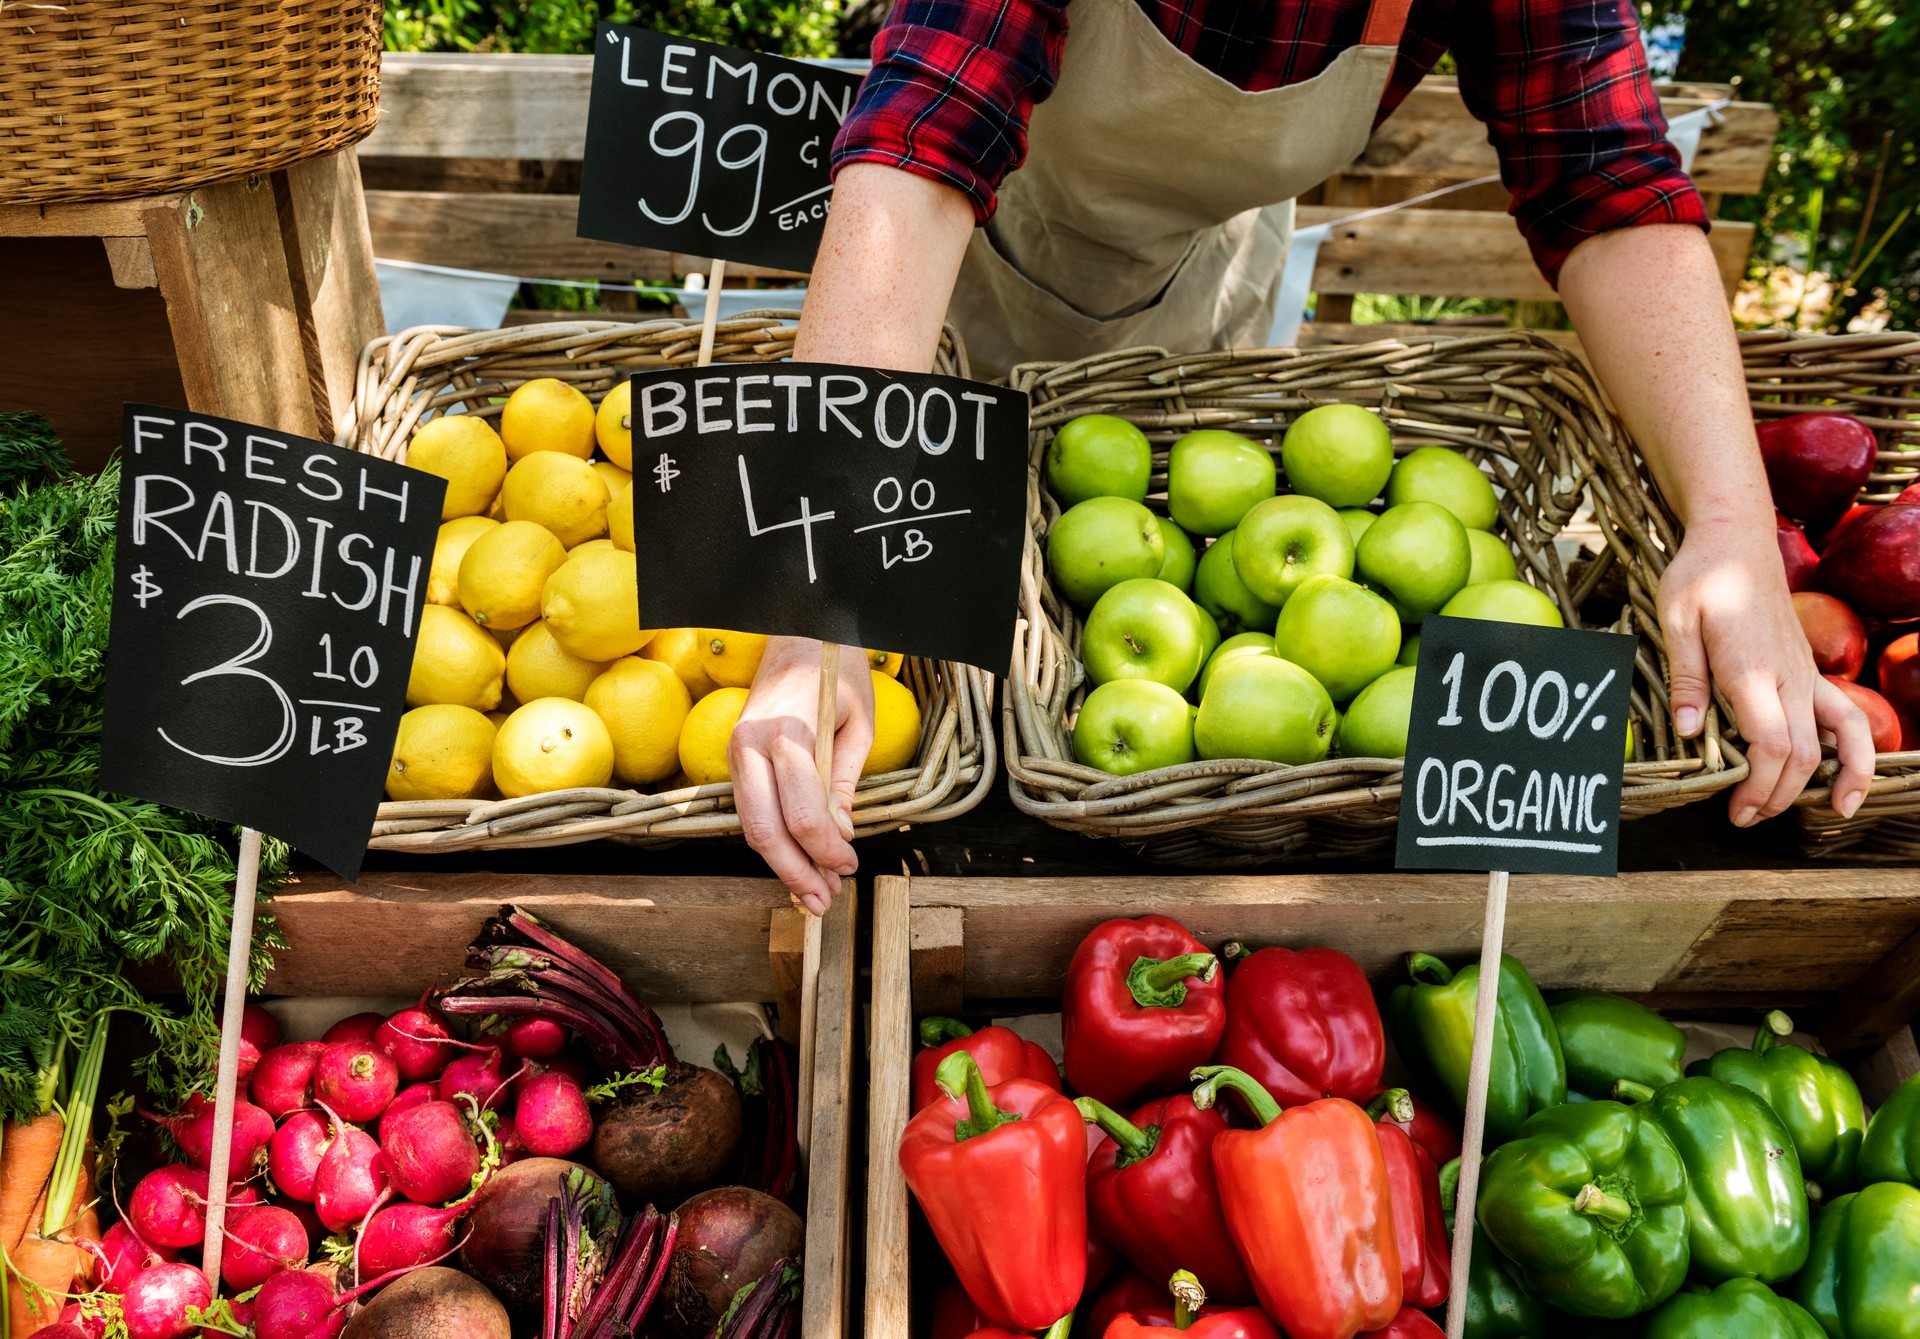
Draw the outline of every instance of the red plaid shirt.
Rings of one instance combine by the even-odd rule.
[[[1516,218],[1542,272],[1553,283],[1571,249],[1587,237],[1631,225],[1674,222],[1708,226],[1704,206],[1666,139],[1667,124],[1649,79],[1631,0],[1415,0],[1376,122],[1388,116],[1449,48],[1454,52],[1466,105],[1487,125]],[[1066,0],[899,0],[873,47],[874,67],[834,147],[834,162],[876,161],[956,186],[968,194],[982,223],[993,214],[997,184],[1025,159],[1027,119],[1057,79],[1069,18]],[[1288,85],[1320,74],[1339,53],[1359,42],[1368,0],[1136,0],[1174,45],[1210,70],[1248,92]]]

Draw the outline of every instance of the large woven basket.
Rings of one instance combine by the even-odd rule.
[[[1078,653],[1081,619],[1053,590],[1043,567],[1044,535],[1061,510],[1041,484],[1041,460],[1053,430],[1082,413],[1112,413],[1138,424],[1154,443],[1155,489],[1164,488],[1167,449],[1178,436],[1199,427],[1228,428],[1264,442],[1274,451],[1291,420],[1314,406],[1340,400],[1381,412],[1401,453],[1427,443],[1454,446],[1491,470],[1501,491],[1499,533],[1515,547],[1523,577],[1553,596],[1570,626],[1582,626],[1581,609],[1601,586],[1628,592],[1618,615],[1602,625],[1641,636],[1633,698],[1637,760],[1626,767],[1622,814],[1632,819],[1704,798],[1744,778],[1746,761],[1722,736],[1716,708],[1700,741],[1680,741],[1670,732],[1666,657],[1653,611],[1649,553],[1663,529],[1643,493],[1624,437],[1581,363],[1526,331],[1502,331],[1474,337],[1173,357],[1149,348],[1067,363],[1016,367],[1012,381],[1033,399],[1029,489],[1030,519],[1015,656],[1003,711],[1012,795],[1018,807],[1060,828],[1122,840],[1150,858],[1188,865],[1232,866],[1299,858],[1380,854],[1395,837],[1402,767],[1398,759],[1333,758],[1301,768],[1250,760],[1203,761],[1116,778],[1075,761],[1069,731],[1088,687]],[[1605,481],[1623,525],[1603,528],[1605,547],[1572,571],[1555,541],[1599,482]]]
[[[349,145],[371,132],[377,120],[382,7],[379,0],[32,0],[0,5],[0,201],[26,203],[124,198],[181,190],[278,168]]]
[[[1882,447],[1876,468],[1861,501],[1886,502],[1920,478],[1920,333],[1881,333],[1831,336],[1798,336],[1783,332],[1743,334],[1740,344],[1756,419],[1814,410],[1839,411],[1858,416],[1878,433]],[[1880,754],[1867,798],[1851,819],[1841,819],[1831,810],[1831,785],[1838,763],[1827,758],[1794,808],[1803,852],[1812,855],[1840,855],[1905,863],[1920,860],[1920,752]]]
[[[460,409],[497,421],[503,398],[529,379],[554,376],[596,397],[637,369],[695,364],[701,330],[698,322],[658,320],[638,324],[588,321],[485,331],[423,326],[371,342],[360,357],[354,406],[335,440],[343,446],[404,462],[408,442],[424,420],[441,412]],[[611,788],[576,789],[509,800],[383,802],[369,845],[383,850],[446,851],[563,845],[601,839],[652,847],[692,838],[739,837],[742,827],[727,783],[656,792]],[[862,779],[851,811],[857,837],[964,814],[981,800],[997,772],[990,676],[972,667],[910,658],[901,674],[923,709],[922,740],[911,767]],[[771,362],[791,356],[797,315],[789,312],[755,312],[718,323],[714,362]],[[944,338],[933,371],[965,376],[967,361],[956,337]]]

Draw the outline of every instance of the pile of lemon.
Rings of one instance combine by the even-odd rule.
[[[412,438],[406,463],[448,481],[413,663],[385,791],[394,800],[512,798],[580,787],[673,787],[730,781],[727,750],[767,644],[766,636],[709,628],[646,629],[640,625],[632,522],[628,383],[620,382],[596,405],[579,389],[553,377],[523,383],[505,402],[497,430],[479,416],[449,412],[427,421]],[[874,652],[875,743],[864,774],[903,769],[916,754],[923,721],[912,692],[898,681],[902,657]]]

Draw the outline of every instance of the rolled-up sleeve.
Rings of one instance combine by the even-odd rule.
[[[1589,237],[1621,228],[1664,222],[1710,227],[1702,200],[1682,167],[1649,75],[1631,0],[1468,0],[1456,9],[1452,44],[1466,105],[1486,125],[1512,199],[1511,209],[1543,275],[1556,286],[1560,269],[1575,246]]]
[[[832,157],[835,171],[850,162],[878,162],[958,187],[971,198],[978,222],[991,217],[999,183],[1024,161],[1032,106],[1050,93],[1058,73],[1067,24],[1064,0],[898,0],[872,48],[874,63],[848,119],[836,139]]]

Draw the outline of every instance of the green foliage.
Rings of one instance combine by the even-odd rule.
[[[793,56],[830,56],[836,54],[836,31],[842,0],[731,0],[727,4],[701,0],[665,0],[661,3],[606,0],[387,0],[384,25],[386,48],[398,51],[467,51],[579,53],[590,51],[595,25],[605,19],[745,48]]]

